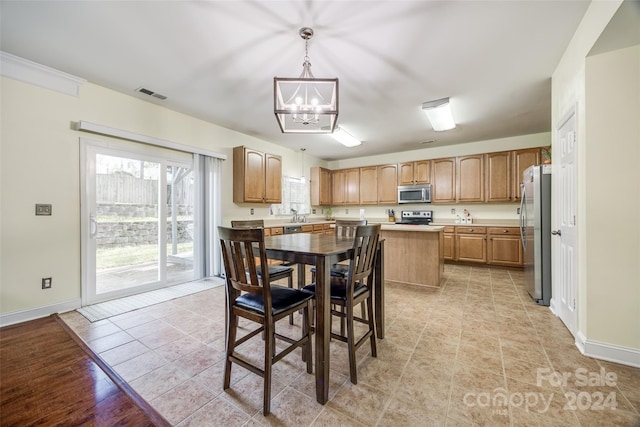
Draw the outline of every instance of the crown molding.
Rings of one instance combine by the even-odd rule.
[[[0,75],[10,78],[76,97],[80,96],[80,88],[87,80],[78,77],[26,59],[1,51],[0,52]]]

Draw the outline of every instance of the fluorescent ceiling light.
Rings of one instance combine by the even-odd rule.
[[[354,147],[360,145],[362,142],[357,139],[340,127],[336,127],[333,133],[331,133],[332,137],[342,144],[348,147]]]
[[[422,108],[435,131],[444,131],[454,129],[456,125],[452,115],[449,99],[448,97],[437,100],[426,102],[422,104]]]

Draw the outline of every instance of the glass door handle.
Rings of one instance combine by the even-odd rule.
[[[89,222],[91,223],[89,224],[90,228],[89,232],[90,238],[94,238],[97,234],[98,228],[98,224],[96,219],[94,215],[90,215]]]
[[[551,231],[552,236],[553,235],[556,235],[561,236],[562,232],[561,234],[561,230],[555,230]]]

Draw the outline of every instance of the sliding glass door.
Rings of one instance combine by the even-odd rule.
[[[195,279],[194,260],[194,236],[197,232],[194,222],[196,177],[193,170],[193,156],[187,153],[155,148],[133,143],[106,143],[83,141],[84,172],[82,197],[83,249],[83,305],[133,294]]]

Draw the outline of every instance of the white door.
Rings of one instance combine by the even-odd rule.
[[[552,306],[571,333],[575,335],[577,328],[577,270],[578,257],[577,252],[577,140],[575,107],[558,123],[556,143],[553,148],[554,162],[556,166],[554,173],[554,194],[555,216],[553,233],[553,262],[554,272],[553,277]]]
[[[82,140],[83,161],[82,232],[83,305],[94,303],[193,280],[195,276],[194,263],[193,222],[195,178],[192,169],[193,157],[184,153],[152,148],[137,143],[114,142],[106,143]]]

